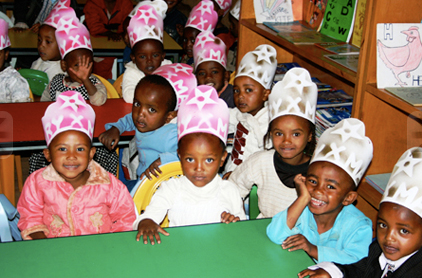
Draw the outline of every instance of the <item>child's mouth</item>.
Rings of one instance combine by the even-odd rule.
[[[326,203],[326,202],[319,200],[313,197],[311,199],[311,205],[315,207],[320,207],[327,204]]]
[[[384,251],[389,254],[392,254],[398,251],[398,249],[394,247],[386,245],[384,245]]]
[[[78,168],[80,166],[78,165],[64,165],[64,169],[65,168],[69,170],[74,170]]]
[[[146,127],[146,123],[142,122],[138,122],[140,121],[136,122],[136,126],[138,129],[141,128],[145,128]]]
[[[205,85],[209,86],[214,87],[214,83],[210,83],[212,82],[205,84]]]

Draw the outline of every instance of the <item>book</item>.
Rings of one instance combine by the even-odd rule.
[[[352,105],[346,105],[346,106],[319,108],[318,108],[315,115],[316,123],[315,121],[316,135],[317,141],[323,132],[328,128],[332,127],[342,120],[346,118],[350,118],[352,110]]]
[[[326,42],[339,42],[339,40],[337,40],[328,36],[322,34],[316,31],[305,31],[301,32],[281,32],[277,34],[279,36],[285,39],[294,44],[300,45],[301,44],[312,44]]]
[[[353,104],[353,97],[349,95],[342,90],[338,90],[334,89],[333,90],[325,91],[319,91],[318,93],[317,104],[317,108],[328,107],[349,106]]]
[[[352,36],[351,39],[351,44],[352,44],[358,47],[361,47],[362,42],[363,30],[363,25],[365,16],[366,4],[367,0],[358,0],[357,6],[356,8],[355,17]]]
[[[368,183],[369,184],[380,193],[383,194],[385,190],[391,175],[391,173],[382,173],[384,174],[367,175],[365,178]]]
[[[312,1],[307,1],[305,2],[303,7],[304,13],[304,21],[306,21],[313,29],[317,29],[319,28],[324,16],[325,11],[327,4],[327,0],[310,0]]]
[[[359,54],[360,50],[359,48],[350,44],[344,43],[345,42],[337,43],[330,42],[328,43],[316,43],[315,46],[316,46],[323,49],[328,52],[335,54],[343,55],[358,54]]]
[[[268,27],[274,31],[278,33],[283,32],[299,32],[310,31],[314,30],[298,21],[294,21],[294,22],[287,23],[271,22],[263,22],[264,25]]]
[[[293,62],[291,63],[281,63],[277,64],[276,70],[274,78],[274,82],[281,81],[288,70],[295,67],[302,67],[297,63]]]
[[[329,55],[324,55],[324,57],[341,65],[353,71],[357,72],[359,56],[358,54],[345,55],[331,54]]]
[[[412,105],[416,107],[422,107],[422,87],[388,87],[384,89],[386,90],[403,100]]]
[[[357,0],[328,0],[323,19],[321,23],[321,27],[319,31],[323,34],[337,39],[344,42],[349,42],[351,36],[354,23],[356,7]]]
[[[422,28],[422,23],[379,23],[377,26],[377,72],[377,87],[380,89],[388,87],[416,87],[422,85],[422,45],[420,37]]]
[[[253,0],[255,13],[256,23],[271,22],[292,22],[293,20],[292,0],[283,0],[271,1],[257,0]]]

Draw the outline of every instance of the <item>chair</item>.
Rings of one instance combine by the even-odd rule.
[[[123,77],[124,73],[122,74],[117,78],[113,84],[113,86],[121,98],[122,98],[122,85]]]
[[[256,219],[260,212],[259,210],[258,203],[257,186],[255,185],[252,186],[249,197],[249,219]]]
[[[180,162],[179,161],[173,162],[162,165],[160,167],[162,174],[160,174],[158,178],[152,175],[152,181],[145,177],[137,183],[131,192],[136,207],[139,214],[143,213],[145,209],[149,204],[153,195],[162,182],[168,180],[172,178],[177,178],[184,174],[183,173]],[[168,227],[168,218],[167,215],[161,224],[162,227]]]
[[[27,80],[30,88],[33,94],[37,96],[42,96],[42,94],[44,90],[49,83],[48,75],[44,72],[39,70],[31,69],[20,69],[18,72]]]
[[[0,242],[10,242],[14,240],[18,241],[22,240],[20,232],[17,226],[19,219],[19,214],[16,208],[9,201],[4,194],[0,194]]]
[[[107,90],[107,98],[111,99],[112,98],[121,98],[113,86],[109,81],[102,77],[96,74],[92,74],[96,77],[104,84]]]

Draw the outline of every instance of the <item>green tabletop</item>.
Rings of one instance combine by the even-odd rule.
[[[146,245],[135,240],[136,232],[127,232],[20,242],[0,243],[0,269],[1,277],[155,277],[297,277],[297,273],[314,263],[304,251],[288,252],[270,241],[266,235],[266,228],[271,219],[260,219],[227,224],[213,224],[185,227],[167,228],[170,236],[162,236],[162,243],[158,245]]]

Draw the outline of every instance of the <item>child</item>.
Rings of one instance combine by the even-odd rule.
[[[38,34],[38,52],[41,57],[32,63],[31,69],[39,70],[47,73],[50,82],[56,74],[64,73],[61,67],[61,58],[59,48],[56,40],[55,33],[58,22],[61,18],[76,17],[75,11],[70,6],[70,0],[60,0],[55,5],[49,15],[39,29]]]
[[[144,174],[151,179],[150,172],[157,176],[156,172],[161,173],[158,166],[162,164],[177,160],[177,126],[169,122],[176,117],[178,108],[182,100],[186,98],[188,93],[197,85],[195,77],[192,72],[192,68],[188,65],[175,63],[175,64],[161,66],[151,75],[145,77],[140,81],[136,87],[132,112],[115,123],[105,124],[106,131],[100,135],[99,140],[109,149],[114,149],[118,142],[122,132],[136,130],[135,137],[136,144],[139,156],[139,165],[137,169],[137,177],[142,178]],[[136,180],[126,183],[130,192],[137,181]]]
[[[18,226],[24,239],[37,239],[124,231],[128,231],[136,217],[133,200],[122,183],[111,174],[107,172],[98,164],[92,160],[96,150],[92,145],[92,141],[95,118],[95,113],[78,92],[69,91],[61,93],[56,102],[49,105],[42,120],[47,146],[44,150],[44,155],[51,164],[45,168],[40,169],[30,175],[26,181],[17,206],[20,216]]]
[[[234,96],[234,101],[237,108],[231,109],[230,126],[230,133],[235,132],[234,143],[233,150],[225,168],[226,175],[223,177],[227,179],[231,172],[248,157],[255,152],[264,150],[264,142],[263,138],[268,129],[269,119],[267,104],[267,100],[269,95],[277,64],[276,58],[277,54],[276,50],[270,45],[263,44],[259,46],[254,50],[245,54],[240,63],[235,77],[233,90]]]
[[[227,181],[223,181],[218,174],[218,170],[224,162],[226,155],[225,146],[227,139],[229,112],[225,102],[219,99],[214,87],[203,85],[197,87],[181,105],[177,121],[178,131],[178,155],[180,159],[184,176],[163,182],[143,214],[139,216],[133,224],[133,228],[138,230],[137,241],[143,236],[143,241],[146,245],[149,239],[154,245],[154,235],[157,242],[161,243],[159,232],[165,235],[170,235],[159,226],[168,212],[169,227],[220,222],[228,223],[246,219],[242,206],[240,195],[235,185]]]
[[[316,262],[329,261],[346,264],[355,262],[368,255],[368,247],[371,242],[372,232],[372,222],[352,204],[357,198],[356,189],[372,158],[373,147],[369,138],[365,136],[365,126],[359,119],[349,118],[342,121],[332,128],[328,129],[321,135],[310,163],[306,178],[299,173],[294,179],[298,193],[298,197],[288,209],[275,215],[267,229],[267,235],[275,244],[281,244],[282,248],[291,251],[302,249],[308,253]]]
[[[183,29],[187,21],[187,17],[182,12],[177,9],[177,6],[183,1],[179,0],[165,0],[168,6],[168,11],[167,9],[166,15],[164,19],[164,29],[177,43],[181,44],[181,38],[183,35]]]
[[[143,77],[151,74],[161,65],[171,64],[171,61],[164,59],[165,55],[163,43],[163,18],[167,9],[167,4],[163,1],[159,0],[154,2],[148,1],[142,1],[142,5],[138,5],[135,15],[133,15],[127,29],[132,49],[131,58],[132,62],[126,63],[126,70],[124,75],[122,85],[122,92],[124,100],[128,103],[133,103],[135,88],[138,83]]]
[[[9,48],[11,44],[10,40],[8,36],[8,23],[4,20],[0,18],[0,86],[3,88],[0,91],[0,103],[23,102],[31,102],[28,83],[14,68],[10,66],[6,68],[5,63],[9,57]]]
[[[275,84],[269,97],[268,103],[270,122],[266,136],[271,138],[274,149],[269,151],[265,150],[254,153],[235,169],[228,179],[238,186],[242,198],[246,198],[254,184],[258,186],[258,202],[260,213],[257,218],[272,217],[276,214],[288,208],[297,197],[293,179],[298,174],[306,175],[309,165],[310,157],[315,147],[315,113],[317,101],[317,86],[311,80],[309,72],[303,68],[293,68],[287,72],[283,80]]]
[[[194,7],[190,13],[186,24],[183,33],[183,50],[185,54],[181,57],[181,62],[190,65],[194,65],[193,56],[193,47],[195,40],[199,33],[205,31],[209,31],[213,32],[216,26],[218,19],[218,14],[214,10],[214,3],[210,0],[202,0]]]
[[[60,19],[55,33],[57,42],[59,46],[62,59],[61,64],[62,70],[68,74],[56,74],[44,91],[41,97],[41,101],[55,101],[58,96],[63,92],[68,90],[77,91],[82,95],[85,100],[89,99],[92,105],[100,106],[106,102],[107,96],[107,92],[105,87],[98,78],[91,75],[92,71],[93,55],[89,32],[84,25],[80,23],[76,17],[69,17]]]
[[[219,38],[215,37],[211,31],[203,31],[196,38],[193,50],[194,58],[194,64],[195,74],[199,85],[206,85],[213,86],[218,93],[220,98],[226,102],[229,108],[235,107],[233,97],[233,86],[228,83],[229,77],[229,72],[226,71],[227,58],[226,57],[226,47],[222,41]]]
[[[370,278],[393,277],[422,277],[422,197],[422,147],[413,147],[405,152],[399,159],[394,168],[381,200],[377,220],[377,239],[369,246],[369,255],[356,263],[347,265],[334,264],[324,262],[312,267],[311,270],[303,270],[298,277],[304,277],[308,275],[312,277],[355,277]]]
[[[226,36],[227,38],[223,40],[226,41],[226,45],[228,49],[227,60],[228,61],[227,66],[227,70],[231,72],[235,71],[236,67],[238,39],[239,25],[239,19],[241,4],[241,0],[239,0],[235,3],[230,11],[229,18],[230,25],[229,27],[230,33]],[[220,34],[220,38],[221,36],[224,34]]]

